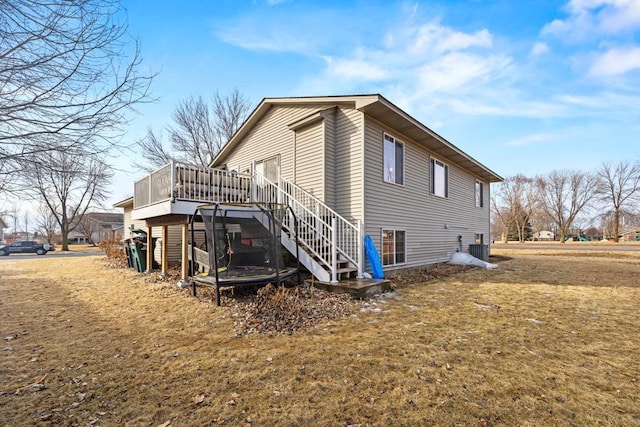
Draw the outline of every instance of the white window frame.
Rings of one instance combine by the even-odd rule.
[[[383,181],[389,183],[404,186],[405,178],[405,161],[406,157],[405,152],[405,143],[386,133],[383,133]],[[387,170],[387,152],[386,148],[387,142],[392,143],[394,148],[393,151],[393,166],[391,170]],[[400,176],[401,182],[398,182],[398,175],[396,154],[398,144],[401,148],[402,156],[402,168],[400,171]]]
[[[479,208],[483,208],[484,206],[484,183],[478,180],[475,180],[474,189],[474,191],[475,207]]]
[[[443,198],[449,198],[449,166],[445,163],[431,156],[430,161],[430,194]],[[437,173],[436,166],[442,170],[442,174],[444,182],[442,185],[436,185],[437,178],[441,175]]]
[[[406,229],[386,228],[381,228],[381,260],[383,266],[389,266],[402,265],[407,263],[407,233]],[[385,232],[393,232],[393,263],[385,263]],[[396,236],[398,232],[404,233],[404,245],[402,253],[404,254],[404,261],[398,263],[397,257],[398,253],[397,248],[397,238]]]

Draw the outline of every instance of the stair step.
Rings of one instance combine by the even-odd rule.
[[[339,268],[336,270],[338,274],[347,273],[349,273],[357,271],[357,269],[352,267],[347,267],[345,268]]]

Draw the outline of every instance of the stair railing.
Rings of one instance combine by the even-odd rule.
[[[358,277],[361,277],[363,268],[361,222],[353,224],[333,210],[320,200],[297,185],[283,178],[279,178],[279,183],[272,182],[257,172],[254,172],[254,187],[253,192],[254,200],[263,203],[281,203],[289,205],[296,216],[298,221],[298,240],[318,261],[329,269],[332,282],[337,282],[337,259],[339,254],[357,268]],[[291,226],[286,218],[285,227]]]

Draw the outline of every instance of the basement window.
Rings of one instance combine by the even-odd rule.
[[[406,231],[402,230],[384,229],[382,231],[382,261],[383,265],[388,265],[401,264],[406,262]]]

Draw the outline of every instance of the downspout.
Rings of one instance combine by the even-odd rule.
[[[363,244],[363,223],[359,218],[357,221],[358,232],[357,239],[357,278],[363,278],[364,267]]]
[[[331,220],[331,283],[334,284],[338,282],[337,277],[337,239],[336,220],[335,215],[332,215]]]

